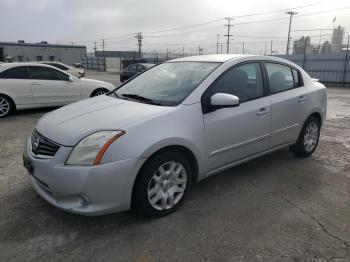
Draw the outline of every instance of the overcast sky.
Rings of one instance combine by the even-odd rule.
[[[0,41],[15,41],[22,39],[28,42],[36,42],[44,40],[54,43],[64,43],[73,42],[86,45],[91,49],[97,40],[97,46],[101,51],[101,39],[106,38],[106,50],[136,50],[136,40],[132,35],[137,32],[142,32],[144,36],[142,48],[146,51],[165,51],[168,47],[171,52],[182,51],[183,45],[186,52],[196,52],[198,45],[202,46],[205,53],[216,52],[216,35],[220,33],[220,42],[225,43],[224,35],[226,31],[224,17],[235,17],[232,30],[233,37],[231,51],[242,52],[242,42],[245,42],[245,52],[263,52],[270,49],[269,41],[273,39],[273,48],[280,52],[285,49],[289,18],[283,11],[253,16],[241,17],[237,16],[291,8],[308,5],[312,6],[295,9],[298,13],[293,19],[292,30],[309,29],[333,29],[332,19],[337,16],[335,24],[344,26],[350,32],[350,2],[341,0],[326,1],[298,0],[291,1],[273,0],[246,0],[242,1],[224,0],[173,0],[60,0],[0,0]],[[291,36],[294,39],[302,35],[323,35],[311,38],[314,44],[329,38],[330,31],[321,31],[299,32],[293,31]],[[164,32],[159,31],[203,23],[218,19],[218,21],[195,27]]]

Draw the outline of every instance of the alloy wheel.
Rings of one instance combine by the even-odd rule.
[[[0,117],[3,116],[7,115],[9,113],[10,109],[10,105],[9,100],[8,102],[5,98],[1,97],[0,98]]]
[[[315,147],[317,144],[319,136],[319,128],[317,123],[313,121],[311,122],[310,122],[306,128],[304,136],[304,147],[307,152],[311,152]]]
[[[152,207],[158,210],[164,210],[169,209],[176,205],[180,201],[184,194],[187,182],[187,175],[186,170],[182,164],[177,162],[172,161],[161,165],[156,171],[149,181],[147,193],[148,197],[148,200]]]

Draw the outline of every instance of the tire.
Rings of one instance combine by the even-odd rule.
[[[15,106],[13,102],[9,97],[2,95],[0,95],[0,118],[4,118],[10,115],[14,112],[15,108]]]
[[[142,213],[152,217],[159,217],[167,215],[178,209],[181,205],[189,188],[191,179],[191,169],[188,160],[181,154],[175,151],[165,151],[156,155],[149,160],[141,170],[135,184],[132,206]]]
[[[290,150],[295,156],[300,157],[307,157],[311,155],[316,150],[319,140],[321,124],[319,120],[315,117],[314,116],[310,116],[305,122],[299,135],[298,139],[296,143],[290,147]]]
[[[97,96],[102,95],[108,92],[108,90],[104,88],[99,88],[94,91],[93,92],[91,95],[91,97],[93,97]]]

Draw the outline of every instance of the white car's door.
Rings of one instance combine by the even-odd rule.
[[[15,102],[17,106],[23,106],[30,105],[34,103],[32,92],[30,86],[30,77],[26,66],[19,66],[8,69],[4,71],[0,74],[0,93],[4,93],[10,96]]]
[[[300,73],[295,69],[287,65],[273,62],[264,62],[268,79],[271,102],[272,117],[271,124],[271,138],[270,147],[273,148],[290,143],[296,140],[299,134],[299,131],[305,119],[305,109],[308,99],[307,90],[303,85]]]
[[[240,98],[240,104],[236,107],[219,109],[211,112],[205,112],[204,117],[205,132],[207,149],[209,164],[212,169],[240,160],[267,150],[269,146],[271,113],[269,97],[264,96],[264,86],[261,62],[250,62],[234,66],[229,69],[220,76],[205,93],[203,99],[209,99],[214,93],[226,93],[234,95]],[[204,105],[210,102],[203,102]]]
[[[81,96],[80,93],[80,85],[78,81],[72,80],[71,82],[69,75],[55,69],[49,67],[39,66],[30,66],[28,67],[31,77],[31,86],[34,98],[36,104],[49,104],[56,105],[65,104],[79,100]]]

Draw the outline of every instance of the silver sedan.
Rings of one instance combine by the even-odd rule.
[[[325,87],[310,77],[303,69],[291,62],[274,57],[239,55],[209,55],[177,59],[159,65],[122,84],[112,92],[63,107],[42,117],[30,134],[24,154],[24,164],[28,171],[33,188],[46,200],[55,206],[73,213],[88,215],[97,215],[116,212],[134,208],[152,216],[163,216],[175,211],[182,203],[191,183],[198,181],[226,169],[287,146],[298,157],[309,157],[317,147],[321,127],[326,115],[327,100]]]

